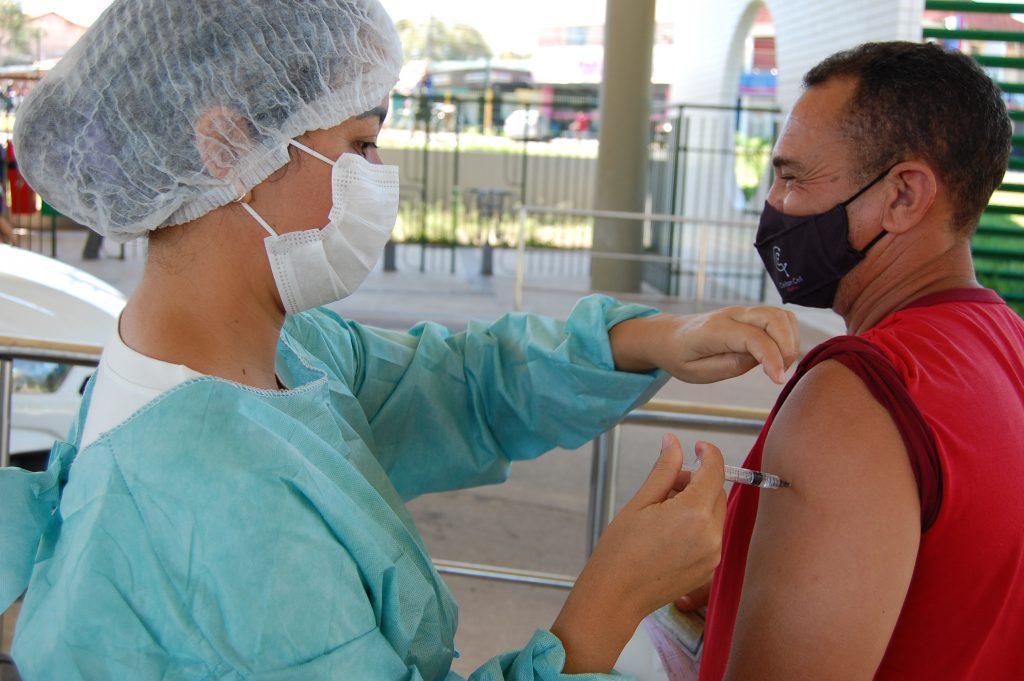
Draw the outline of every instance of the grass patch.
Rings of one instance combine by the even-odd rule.
[[[502,218],[492,217],[482,218],[475,211],[459,208],[453,211],[450,205],[433,203],[428,205],[408,204],[401,207],[392,238],[398,243],[423,243],[438,246],[480,246],[486,241],[497,247],[515,247],[518,242],[518,213],[506,213]],[[592,244],[592,225],[590,220],[568,216],[548,216],[541,214],[529,214],[525,231],[527,248],[564,249],[590,248]]]

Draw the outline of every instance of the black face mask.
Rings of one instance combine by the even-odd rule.
[[[837,291],[840,279],[862,261],[869,249],[888,233],[883,229],[863,250],[857,251],[849,242],[849,226],[846,207],[887,175],[896,166],[891,166],[850,198],[824,213],[805,216],[791,216],[778,211],[766,202],[759,223],[754,245],[784,302],[819,308],[831,308]]]

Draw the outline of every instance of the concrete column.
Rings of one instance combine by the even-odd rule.
[[[655,30],[655,0],[607,0],[599,133],[600,147],[597,174],[596,209],[643,213],[647,186],[648,147],[650,136],[651,85],[652,59]],[[642,221],[597,219],[594,230],[594,251],[638,255],[642,249]],[[637,292],[641,289],[641,262],[594,257],[591,269],[591,286],[594,290]]]

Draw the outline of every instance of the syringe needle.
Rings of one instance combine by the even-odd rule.
[[[791,487],[790,483],[772,474],[733,466],[725,465],[725,480],[736,483],[759,487],[763,489],[778,489]],[[682,469],[691,472],[696,472],[700,464],[699,458],[696,462],[687,462],[683,464]]]

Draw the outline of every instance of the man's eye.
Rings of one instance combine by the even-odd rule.
[[[361,155],[365,155],[371,151],[377,149],[377,144],[374,142],[357,142],[356,145],[357,150]]]

